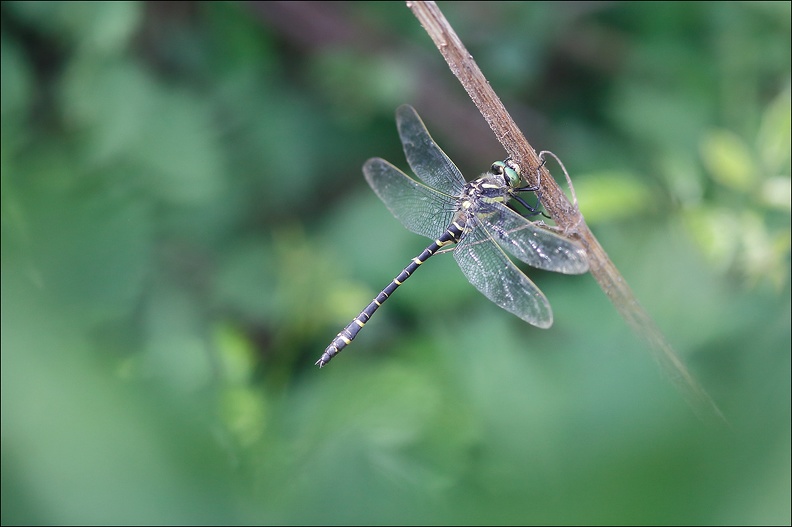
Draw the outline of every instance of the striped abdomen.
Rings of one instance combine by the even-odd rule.
[[[405,280],[410,277],[417,268],[441,248],[446,245],[458,242],[463,232],[463,228],[456,221],[451,224],[443,235],[429,246],[418,256],[385,288],[376,297],[357,317],[341,331],[326,349],[319,360],[315,364],[321,368],[326,364],[355,338],[358,333],[376,311]]]

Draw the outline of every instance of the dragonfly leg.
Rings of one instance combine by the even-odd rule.
[[[529,212],[524,216],[535,216],[540,214],[550,220],[550,216],[538,209],[541,203],[540,186],[540,175],[539,170],[545,163],[543,158],[541,163],[537,168],[537,185],[533,186],[527,185],[523,187],[512,188],[509,192],[510,197],[525,207]],[[519,196],[516,194],[519,192],[536,192],[538,199],[536,206],[532,206]],[[508,206],[517,213],[521,212],[508,203]],[[511,157],[507,157],[505,163],[511,162]],[[519,171],[515,166],[515,170],[519,173]]]
[[[528,211],[527,216],[535,216],[540,214],[549,219],[551,218],[542,211],[537,208],[540,206],[540,201],[537,202],[536,207],[532,206],[519,196],[514,193],[511,197],[526,208]],[[514,208],[510,206],[515,212],[519,212]],[[520,191],[525,189],[514,189]]]

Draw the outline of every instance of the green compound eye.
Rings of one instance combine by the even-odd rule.
[[[521,177],[520,168],[518,164],[510,159],[508,159],[503,162],[505,166],[506,175],[510,186],[515,188],[519,185]]]
[[[519,187],[520,177],[520,168],[518,164],[510,159],[507,159],[503,161],[497,161],[493,163],[490,170],[493,175],[500,175],[504,176],[504,182],[513,188]]]

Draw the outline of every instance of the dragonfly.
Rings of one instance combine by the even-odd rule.
[[[582,274],[589,270],[584,249],[577,243],[552,230],[542,223],[530,221],[512,205],[511,199],[527,208],[527,216],[540,213],[520,197],[519,193],[539,191],[539,186],[521,186],[521,167],[510,158],[492,163],[490,170],[468,183],[457,167],[434,141],[414,108],[403,104],[396,111],[397,128],[408,163],[418,180],[412,178],[381,157],[369,159],[363,166],[363,174],[369,185],[394,216],[410,231],[434,240],[377,295],[372,302],[335,337],[315,365],[323,367],[351,342],[378,309],[424,262],[447,246],[455,244],[451,252],[468,281],[495,304],[538,328],[549,328],[553,321],[551,306],[543,293],[512,261],[506,253],[535,268],[567,274]]]

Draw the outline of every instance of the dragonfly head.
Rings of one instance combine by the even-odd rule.
[[[519,186],[520,182],[521,174],[519,165],[510,158],[503,161],[497,161],[492,164],[490,171],[493,175],[502,177],[505,185],[507,185],[511,188],[515,188]]]

